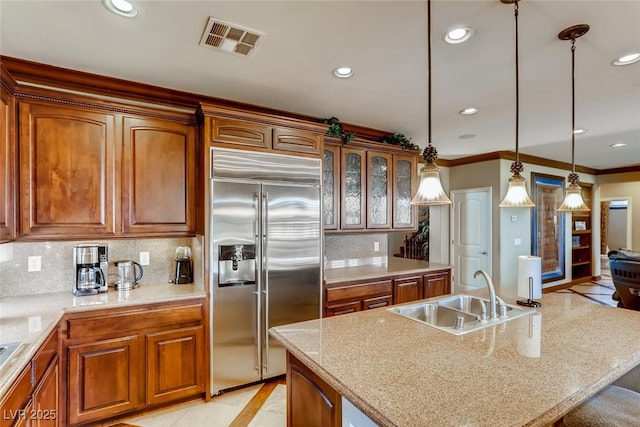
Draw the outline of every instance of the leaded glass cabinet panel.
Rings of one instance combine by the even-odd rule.
[[[323,225],[325,230],[335,230],[339,228],[340,212],[340,202],[339,198],[340,190],[340,147],[332,145],[325,145],[323,157],[323,206],[322,210],[323,218]]]
[[[392,188],[391,175],[392,155],[387,153],[368,152],[367,179],[367,211],[368,215],[367,222],[367,228],[390,228],[391,224],[391,186]]]
[[[406,156],[394,154],[393,159],[393,228],[416,228],[416,208],[410,205],[411,199],[417,188],[417,179],[418,181],[416,156]]]
[[[365,150],[361,149],[343,147],[341,151],[342,173],[341,191],[342,195],[341,200],[342,208],[341,229],[361,229],[365,227],[365,178],[365,173],[366,163]]]

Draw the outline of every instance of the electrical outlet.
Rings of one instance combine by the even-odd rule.
[[[29,256],[28,259],[28,272],[32,272],[41,271],[41,256]]]
[[[517,246],[521,245],[522,243],[522,239],[520,238],[515,238],[514,241],[514,245]]]
[[[143,266],[149,265],[149,252],[140,252],[139,257],[139,261],[141,265],[145,265]]]
[[[374,244],[374,252],[378,252],[380,250],[379,246],[379,242],[377,241],[375,241]]]

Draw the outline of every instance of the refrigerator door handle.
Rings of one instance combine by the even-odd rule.
[[[253,292],[256,296],[257,315],[256,316],[256,331],[257,343],[256,347],[257,355],[256,364],[255,368],[259,375],[261,375],[261,368],[260,366],[262,358],[261,320],[261,297],[260,290],[262,287],[262,274],[258,274],[261,272],[256,272],[256,280],[257,290]],[[259,230],[260,198],[259,193],[254,193],[254,200],[256,208],[258,211],[258,215],[256,215],[255,227],[256,239],[256,244],[258,241],[260,229]],[[262,252],[257,256],[262,256]]]
[[[269,291],[268,268],[268,261],[266,255],[268,252],[267,244],[268,240],[268,192],[264,192],[262,196],[262,222],[262,233],[263,237],[262,248],[262,269],[264,281],[264,286],[261,288],[264,295],[264,336],[265,346],[263,366],[264,372],[268,372],[269,360],[269,335],[268,331],[269,323]]]

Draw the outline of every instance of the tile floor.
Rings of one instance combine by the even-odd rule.
[[[215,427],[239,427],[244,424],[234,421],[257,393],[263,385],[259,384],[222,394],[213,398],[210,402],[206,403],[199,401],[185,404],[151,414],[126,420],[124,425],[140,427],[196,427],[205,425]],[[246,426],[250,427],[286,427],[286,386],[278,383],[256,414]],[[555,292],[583,297],[594,303],[616,307],[617,302],[611,298],[614,288],[610,277],[604,276],[602,280],[588,282],[557,291]]]

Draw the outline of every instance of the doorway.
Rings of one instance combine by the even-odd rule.
[[[616,198],[605,198],[601,199],[600,220],[600,244],[601,273],[604,275],[610,275],[609,270],[607,253],[611,250],[624,249],[632,249],[632,228],[631,203],[630,198],[626,197],[620,197]]]
[[[492,239],[491,235],[492,213],[491,205],[492,191],[491,187],[460,190],[451,191],[453,217],[451,233],[452,238],[451,249],[454,268],[453,283],[455,292],[479,288],[486,286],[480,278],[476,279],[472,276],[478,270],[483,270],[492,275]]]

